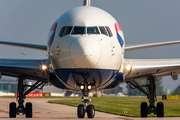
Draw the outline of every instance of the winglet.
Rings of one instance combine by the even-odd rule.
[[[84,6],[90,6],[90,0],[84,0]]]

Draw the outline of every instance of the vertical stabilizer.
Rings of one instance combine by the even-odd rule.
[[[90,6],[90,0],[84,0],[84,6]]]

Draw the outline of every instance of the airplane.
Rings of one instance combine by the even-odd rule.
[[[32,118],[32,103],[29,102],[24,105],[24,100],[27,94],[37,88],[41,88],[48,82],[58,88],[71,91],[82,92],[83,95],[81,100],[84,104],[79,105],[77,109],[77,114],[78,118],[84,118],[86,112],[89,119],[95,117],[95,107],[91,104],[89,104],[91,100],[88,96],[89,92],[109,90],[109,89],[113,89],[126,82],[131,88],[137,88],[145,94],[149,100],[149,105],[146,101],[141,103],[141,117],[146,117],[152,113],[157,114],[157,117],[164,117],[164,106],[162,102],[158,102],[155,106],[156,96],[156,92],[155,79],[158,77],[167,76],[171,76],[173,80],[177,80],[178,78],[180,63],[180,59],[125,59],[124,56],[125,52],[130,51],[161,46],[176,44],[180,44],[180,41],[174,41],[148,44],[133,46],[125,46],[125,40],[122,29],[114,17],[102,9],[91,6],[90,0],[84,0],[83,6],[74,8],[66,12],[57,19],[52,26],[49,33],[47,45],[42,45],[23,43],[0,41],[0,44],[27,48],[44,51],[48,52],[48,59],[26,59],[0,59],[0,76],[10,76],[18,78],[18,90],[17,94],[18,106],[15,102],[11,102],[9,106],[9,118],[16,118],[16,115],[25,114],[26,118]],[[25,92],[24,88],[28,86],[23,83],[27,79],[36,80],[35,84],[31,86]],[[146,85],[140,85],[137,81],[146,79],[148,81]],[[144,89],[145,86],[148,89]]]

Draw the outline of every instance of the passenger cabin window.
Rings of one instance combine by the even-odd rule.
[[[71,34],[75,35],[80,34],[85,34],[85,27],[83,27],[75,26],[73,29]]]
[[[71,30],[72,30],[72,26],[68,26],[65,31],[63,35],[64,36],[68,34],[70,34]]]
[[[59,36],[62,37],[64,32],[66,28],[66,26],[64,26],[63,28],[62,26],[61,32],[60,30]]]
[[[108,37],[108,35],[104,27],[105,26],[99,26],[99,28],[101,32],[101,34],[107,35]]]
[[[113,35],[109,27],[105,26],[107,27],[105,27],[109,35],[109,37],[112,37]]]
[[[87,27],[87,34],[100,34],[98,28],[96,27]]]

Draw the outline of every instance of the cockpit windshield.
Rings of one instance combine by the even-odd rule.
[[[85,27],[75,26],[73,29],[71,34],[75,34],[73,35],[78,34],[85,34]]]
[[[100,34],[100,33],[97,27],[87,27],[87,34]]]
[[[59,35],[61,37],[68,35],[81,35],[85,34],[92,35],[98,35],[103,34],[107,36],[112,37],[113,35],[109,27],[105,26],[87,26],[89,27],[83,26],[73,26],[75,27],[71,26],[66,26],[62,27],[60,32]]]

